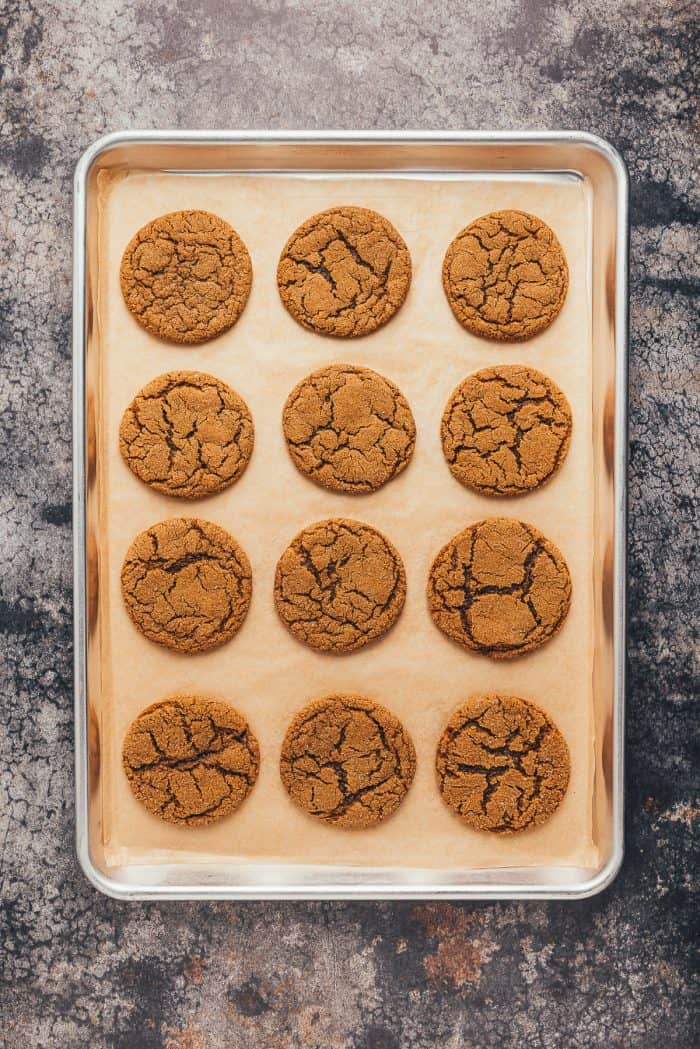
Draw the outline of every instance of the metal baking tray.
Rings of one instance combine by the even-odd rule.
[[[126,899],[218,899],[583,898],[600,892],[616,877],[623,855],[623,764],[625,633],[628,186],[625,165],[613,147],[598,137],[580,132],[291,132],[161,131],[115,133],[101,138],[82,155],[75,172],[73,342],[74,370],[74,582],[76,831],[78,859],[94,887],[111,896]],[[96,238],[98,173],[126,169],[156,172],[329,174],[371,179],[379,174],[411,174],[419,177],[516,179],[536,175],[584,179],[590,190],[594,483],[594,604],[595,638],[593,670],[597,734],[601,744],[593,782],[595,827],[602,862],[596,869],[568,867],[495,868],[464,871],[214,862],[187,865],[161,862],[130,867],[107,864],[101,845],[99,705],[100,685],[99,561],[97,555],[100,497],[97,463],[99,440],[95,395],[99,363],[96,300],[98,283]]]

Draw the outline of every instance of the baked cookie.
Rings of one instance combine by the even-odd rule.
[[[387,322],[401,306],[407,294],[411,279],[411,258],[406,244],[391,223],[377,212],[362,207],[347,206],[330,209],[313,216],[296,229],[284,247],[278,264],[277,277],[281,298],[287,310],[303,326],[320,334],[342,337],[351,337],[369,334]]]
[[[206,651],[227,641],[238,631],[247,614],[252,594],[252,580],[250,564],[244,551],[234,538],[216,524],[196,518],[173,518],[158,523],[138,535],[129,548],[121,572],[122,595],[129,615],[136,626],[148,639],[180,652],[191,653]]]
[[[451,472],[463,484],[489,495],[517,495],[538,487],[558,470],[568,451],[572,427],[571,409],[562,391],[546,376],[532,368],[518,365],[501,365],[476,372],[463,381],[453,392],[442,416],[441,435],[443,451]]]
[[[534,704],[513,696],[491,694],[471,698],[453,713],[438,744],[436,762],[439,784],[444,801],[466,823],[475,829],[509,834],[542,824],[551,817],[566,793],[570,774],[570,755],[565,739],[546,713]]]
[[[429,609],[435,623],[444,634],[465,647],[498,659],[512,658],[538,648],[558,632],[569,610],[571,593],[571,580],[566,562],[556,546],[534,527],[519,521],[505,518],[490,518],[477,522],[456,535],[437,553],[430,570],[428,584]]]
[[[386,633],[396,621],[403,608],[406,591],[405,571],[400,555],[388,539],[377,530],[363,523],[342,518],[336,518],[314,523],[299,533],[282,555],[276,569],[274,593],[277,610],[282,620],[297,639],[318,650],[340,653],[353,652]]]
[[[226,384],[210,375],[194,371],[174,371],[157,377],[141,389],[123,415],[119,432],[120,450],[125,462],[138,478],[164,494],[192,500],[220,491],[232,484],[242,475],[251,457],[254,440],[253,422],[248,407],[240,396]]]
[[[142,326],[152,334],[176,343],[197,344],[213,338],[232,327],[245,307],[252,283],[252,266],[247,248],[233,228],[218,216],[202,210],[185,210],[165,214],[143,226],[131,240],[123,255],[120,271],[121,289],[128,308]]]
[[[167,822],[180,826],[195,826],[210,823],[234,812],[249,794],[257,778],[259,769],[259,749],[257,741],[245,719],[227,704],[196,696],[181,696],[154,703],[143,711],[132,723],[125,737],[122,752],[123,767],[135,797],[152,813]]]
[[[336,826],[361,829],[375,825],[395,812],[410,787],[415,773],[416,759],[413,743],[399,720],[382,705],[358,695],[336,694],[312,703],[299,711],[289,726],[282,746],[280,768],[282,781],[293,801],[308,813]]]
[[[561,246],[553,231],[540,219],[523,211],[503,210],[482,216],[463,229],[450,244],[443,262],[442,277],[445,292],[455,317],[469,332],[492,339],[510,341],[527,339],[546,329],[560,312],[567,292],[569,279],[567,263]]]
[[[416,434],[414,419],[407,401],[394,383],[368,368],[340,364],[316,370],[296,386],[285,403],[282,419],[284,433],[292,459],[299,470],[321,486],[337,491],[356,494],[374,491],[400,473],[406,466],[413,452]]]

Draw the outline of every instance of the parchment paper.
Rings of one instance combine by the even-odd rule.
[[[101,358],[99,455],[102,682],[99,704],[104,848],[108,863],[272,862],[426,868],[462,868],[597,865],[598,849],[592,837],[594,734],[592,683],[593,634],[592,587],[593,526],[589,206],[585,183],[574,180],[520,177],[479,181],[456,178],[193,175],[132,172],[100,175],[98,349]],[[440,634],[428,615],[425,590],[428,567],[441,545],[471,521],[497,513],[535,524],[560,547],[574,580],[571,612],[560,634],[536,653],[500,664],[462,649]],[[465,697],[490,689],[532,698],[552,715],[568,741],[573,763],[569,790],[557,813],[542,827],[506,838],[467,829],[442,803],[433,766],[436,742],[453,708]],[[418,767],[413,787],[396,815],[372,831],[354,832],[325,825],[296,809],[279,783],[278,754],[288,721],[302,704],[335,690],[359,692],[378,699],[399,715],[417,745]],[[121,768],[120,747],[129,722],[148,704],[174,693],[199,693],[228,701],[247,717],[262,746],[259,783],[237,814],[207,828],[175,829],[147,813],[133,798]],[[238,635],[218,651],[182,657],[146,640],[131,623],[122,604],[119,577],[125,551],[136,534],[161,519],[186,514],[204,517],[228,529],[244,545],[253,566],[254,592],[249,616]],[[397,626],[379,642],[349,656],[317,654],[294,640],[278,620],[272,598],[274,564],[300,527],[335,514],[363,520],[387,533],[404,558],[408,582],[407,604]],[[394,319],[378,332],[362,339],[338,340],[308,333],[294,322],[281,305],[274,278],[278,256],[289,234],[310,214],[338,203],[374,207],[392,221],[410,246],[414,270],[409,298]],[[128,313],[120,293],[118,273],[122,252],[137,228],[162,213],[181,208],[205,208],[229,220],[249,247],[254,271],[252,294],[235,328],[214,341],[192,349],[171,345],[148,335]],[[573,405],[574,429],[568,458],[553,481],[530,495],[498,500],[467,491],[451,476],[440,449],[439,424],[445,402],[456,384],[475,369],[502,362],[532,364],[557,381]],[[286,450],[280,420],[282,404],[294,384],[312,370],[335,361],[369,366],[395,381],[411,403],[419,432],[413,461],[400,477],[372,495],[354,497],[324,491],[297,473]],[[193,503],[160,495],[135,479],[119,455],[117,434],[122,413],[142,384],[177,367],[207,371],[230,384],[248,401],[255,423],[255,452],[244,477],[225,493]],[[504,206],[532,211],[552,226],[562,243],[570,266],[570,290],[561,315],[547,331],[523,344],[497,344],[468,335],[454,319],[441,288],[441,262],[448,243],[473,217]]]

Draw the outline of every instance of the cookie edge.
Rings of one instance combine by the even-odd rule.
[[[464,329],[477,337],[492,341],[512,344],[526,342],[551,326],[560,314],[567,297],[570,283],[570,272],[567,258],[557,234],[549,224],[538,216],[520,209],[510,208],[501,208],[478,216],[459,231],[450,242],[444,256],[441,271],[443,289],[449,305],[455,318]],[[464,320],[458,313],[456,304],[450,290],[449,266],[454,254],[456,242],[477,222],[483,219],[503,214],[507,212],[522,215],[534,220],[550,229],[563,263],[563,281],[559,300],[554,312],[549,319],[536,322],[522,335],[508,335],[497,329],[488,322],[481,321],[481,326]]]
[[[417,765],[417,755],[414,742],[403,722],[394,712],[380,702],[358,693],[344,692],[334,692],[310,701],[302,707],[298,709],[289,722],[280,748],[279,765],[280,778],[290,800],[305,815],[328,826],[337,827],[350,831],[361,831],[371,829],[380,825],[395,815],[413,786]],[[387,722],[395,724],[400,732],[407,749],[408,771],[408,778],[404,785],[403,793],[392,810],[379,818],[371,822],[357,823],[347,823],[329,819],[321,815],[310,812],[296,801],[292,795],[288,783],[291,779],[289,773],[285,774],[285,766],[290,764],[285,758],[285,749],[288,739],[300,723],[325,710],[332,703],[336,702],[354,704],[367,711],[379,711],[384,719],[383,729]]]
[[[230,330],[239,320],[247,305],[252,287],[253,275],[252,260],[247,246],[238,232],[227,220],[206,209],[186,208],[163,213],[140,227],[128,243],[122,255],[119,269],[120,287],[124,303],[129,313],[143,330],[165,343],[186,346],[196,346],[212,341]],[[127,269],[131,271],[131,280],[135,282],[131,260],[131,254],[139,242],[140,234],[153,224],[166,218],[189,213],[206,214],[227,226],[231,232],[235,250],[240,252],[244,262],[245,270],[242,279],[241,304],[232,320],[212,334],[199,337],[192,337],[178,333],[174,335],[164,335],[143,321],[129,305],[127,291],[125,287],[127,279]]]
[[[471,830],[485,834],[493,834],[503,837],[522,834],[546,824],[556,813],[566,796],[570,785],[572,769],[571,751],[565,736],[552,716],[537,703],[511,693],[495,692],[473,694],[454,708],[443,728],[435,748],[434,766],[438,785],[438,790],[443,804],[455,818]],[[495,701],[516,701],[536,711],[543,716],[553,731],[557,734],[566,754],[566,782],[562,791],[562,796],[553,811],[540,820],[534,820],[525,827],[501,829],[477,827],[458,811],[446,800],[442,787],[444,780],[440,773],[438,763],[442,755],[443,743],[450,729],[457,726],[469,704],[481,700],[489,704]]]
[[[498,499],[511,497],[515,498],[535,492],[550,482],[558,473],[567,458],[573,432],[573,412],[567,396],[557,383],[538,369],[525,364],[511,364],[489,365],[467,375],[452,391],[447,400],[440,420],[440,434],[441,448],[445,462],[452,475],[463,487],[475,492]],[[447,428],[448,419],[450,408],[455,398],[466,382],[489,373],[495,373],[506,370],[510,371],[521,368],[532,375],[538,376],[542,382],[554,391],[556,397],[562,402],[562,406],[567,415],[568,423],[566,435],[559,451],[555,465],[548,475],[531,487],[510,491],[498,491],[471,483],[458,476],[449,460],[445,451],[444,432]]]
[[[137,533],[131,542],[125,555],[120,573],[120,586],[123,602],[130,619],[140,635],[151,643],[156,644],[182,655],[195,655],[209,651],[222,645],[233,639],[243,626],[249,613],[253,594],[253,577],[251,563],[243,546],[234,536],[221,526],[204,518],[178,516],[162,519]],[[186,522],[195,522],[198,526],[202,523],[218,531],[235,544],[237,553],[246,568],[247,596],[246,608],[240,620],[231,631],[227,631],[223,636],[215,638],[210,641],[195,647],[178,645],[150,637],[142,629],[133,617],[124,587],[123,574],[130,553],[135,543],[143,534],[147,533],[160,524],[175,520]]]
[[[248,720],[239,710],[226,701],[192,693],[177,693],[150,704],[139,712],[130,722],[122,740],[121,755],[122,767],[133,796],[140,806],[153,817],[170,826],[187,829],[211,825],[235,814],[249,797],[257,783],[261,766],[259,741]],[[194,705],[202,702],[225,708],[233,713],[240,722],[250,744],[251,757],[254,767],[254,773],[245,793],[235,806],[209,819],[200,816],[189,820],[171,820],[153,811],[145,805],[138,796],[134,788],[130,767],[125,761],[124,748],[132,730],[140,718],[153,711],[169,704],[185,704]]]
[[[410,404],[396,382],[366,366],[339,363],[324,366],[316,369],[297,382],[285,400],[282,412],[282,428],[285,442],[291,461],[300,475],[323,489],[345,495],[360,496],[371,495],[396,479],[407,467],[413,458],[417,437],[417,429],[414,415]],[[412,436],[409,453],[392,475],[378,485],[362,489],[342,483],[329,483],[307,472],[298,465],[287,434],[285,419],[293,399],[312,379],[322,376],[333,369],[348,371],[377,378],[388,385],[407,408],[412,426]]]
[[[313,522],[299,530],[293,538],[285,547],[276,563],[273,587],[274,603],[280,621],[298,643],[305,645],[315,651],[338,656],[348,655],[382,639],[394,628],[404,610],[407,593],[407,580],[405,566],[400,553],[391,540],[378,528],[355,519],[343,517],[332,517]],[[280,581],[280,563],[284,555],[309,529],[339,523],[369,529],[379,535],[388,547],[398,565],[400,577],[395,591],[400,594],[400,602],[393,620],[383,632],[371,638],[362,638],[352,647],[339,648],[330,646],[315,646],[297,636],[282,614],[279,607],[281,586]]]
[[[138,390],[122,413],[118,434],[120,452],[126,465],[139,482],[166,496],[192,502],[218,494],[239,481],[250,464],[255,448],[255,425],[249,406],[240,393],[224,381],[208,373],[192,369],[174,369],[156,376]],[[127,420],[127,413],[132,412],[135,403],[139,397],[144,396],[149,387],[177,375],[179,381],[186,377],[196,377],[211,385],[222,387],[239,401],[250,426],[251,436],[251,445],[250,452],[238,472],[233,477],[216,487],[193,495],[173,490],[161,482],[151,482],[141,477],[133,468],[126,453],[126,442],[123,437],[123,429]]]
[[[548,643],[559,633],[567,619],[570,611],[573,586],[568,563],[557,545],[533,525],[519,519],[500,516],[496,515],[488,518],[483,518],[466,527],[451,537],[438,551],[431,562],[428,573],[427,590],[428,608],[431,619],[437,629],[452,642],[476,654],[496,660],[511,660],[534,651]],[[547,545],[552,547],[563,568],[567,583],[566,590],[566,607],[554,629],[542,640],[528,643],[517,650],[505,652],[490,652],[471,644],[463,638],[458,638],[442,629],[435,619],[432,602],[432,589],[431,582],[436,562],[455,541],[467,532],[482,525],[496,521],[520,524],[531,533],[544,540]]]
[[[394,224],[385,216],[373,209],[358,205],[338,205],[315,213],[298,225],[288,238],[280,254],[276,269],[276,282],[281,301],[288,315],[306,330],[323,337],[339,339],[364,338],[379,330],[394,319],[405,303],[412,284],[413,274],[413,265],[411,253],[405,240]],[[405,253],[407,264],[406,285],[402,296],[391,315],[368,330],[358,333],[341,333],[326,331],[312,325],[291,311],[288,307],[283,294],[280,279],[280,268],[293,242],[307,226],[313,227],[323,216],[349,210],[365,213],[379,218],[382,225],[387,225],[396,236],[401,246],[400,250]]]

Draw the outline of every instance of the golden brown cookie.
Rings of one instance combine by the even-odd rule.
[[[416,434],[414,419],[407,401],[394,383],[368,368],[339,364],[319,369],[300,382],[289,395],[283,410],[283,429],[292,459],[299,470],[321,486],[337,491],[358,494],[374,491],[400,473],[406,466],[413,452]]]
[[[362,207],[347,206],[332,208],[311,217],[295,230],[282,251],[277,270],[278,286],[283,303],[295,320],[312,331],[330,336],[347,337],[366,335],[387,322],[403,303],[411,283],[411,258],[405,242],[390,222],[378,213]]]
[[[121,453],[128,466],[138,478],[164,494],[193,500],[220,491],[232,484],[242,475],[251,457],[254,440],[253,422],[248,407],[240,396],[226,384],[210,375],[194,371],[173,371],[158,377],[141,389],[123,415],[119,435]]]
[[[234,812],[247,797],[256,781],[259,769],[259,749],[257,741],[245,719],[227,704],[200,697],[181,696],[154,703],[143,711],[132,723],[124,739],[122,754],[123,767],[135,797],[152,813],[167,822],[180,826],[195,826],[210,823]]]
[[[202,210],[185,210],[165,214],[143,226],[129,243],[123,255],[120,272],[121,288],[127,307],[143,327],[158,337],[182,344],[196,344],[212,339],[228,329],[237,321],[247,302],[252,282],[251,260],[245,245],[233,228],[218,216]]]
[[[277,610],[282,620],[297,639],[318,650],[340,653],[353,652],[386,633],[397,620],[405,602],[406,580],[404,567],[399,553],[383,534],[366,524],[342,518],[336,518],[314,523],[299,533],[282,555],[276,569],[274,594]]]
[[[217,525],[197,518],[173,518],[158,523],[138,535],[129,548],[122,567],[121,580],[122,593],[126,608],[135,625],[148,639],[180,652],[193,653],[208,650],[230,639],[238,631],[248,612],[252,591],[251,567],[245,552],[233,537]]]
[[[565,739],[546,713],[534,704],[513,696],[491,694],[471,698],[454,712],[438,744],[436,762],[439,784],[444,801],[468,826],[481,830],[509,834],[542,824],[554,813],[566,793],[570,774],[570,755]]]
[[[395,812],[411,785],[415,772],[416,758],[413,743],[399,720],[382,705],[358,695],[336,694],[312,703],[299,711],[289,726],[282,747],[280,765],[281,778],[293,801],[308,813],[336,826],[361,829],[375,825]]]
[[[572,427],[571,409],[562,391],[546,376],[532,368],[518,365],[503,365],[479,371],[468,377],[454,391],[442,416],[441,435],[443,451],[451,472],[464,485],[492,495],[512,495],[524,493],[539,486],[558,470],[568,451]]]
[[[505,518],[490,518],[477,522],[456,535],[437,553],[430,570],[428,584],[428,603],[433,620],[443,633],[465,647],[498,659],[511,658],[538,648],[558,632],[569,610],[571,593],[571,580],[565,560],[555,545],[534,527],[519,521]]]
[[[562,248],[553,231],[540,219],[523,211],[503,210],[482,216],[463,229],[450,244],[444,259],[442,273],[443,286],[450,305],[458,321],[472,333],[492,339],[508,341],[527,339],[546,329],[560,312],[568,289],[568,268]]]

